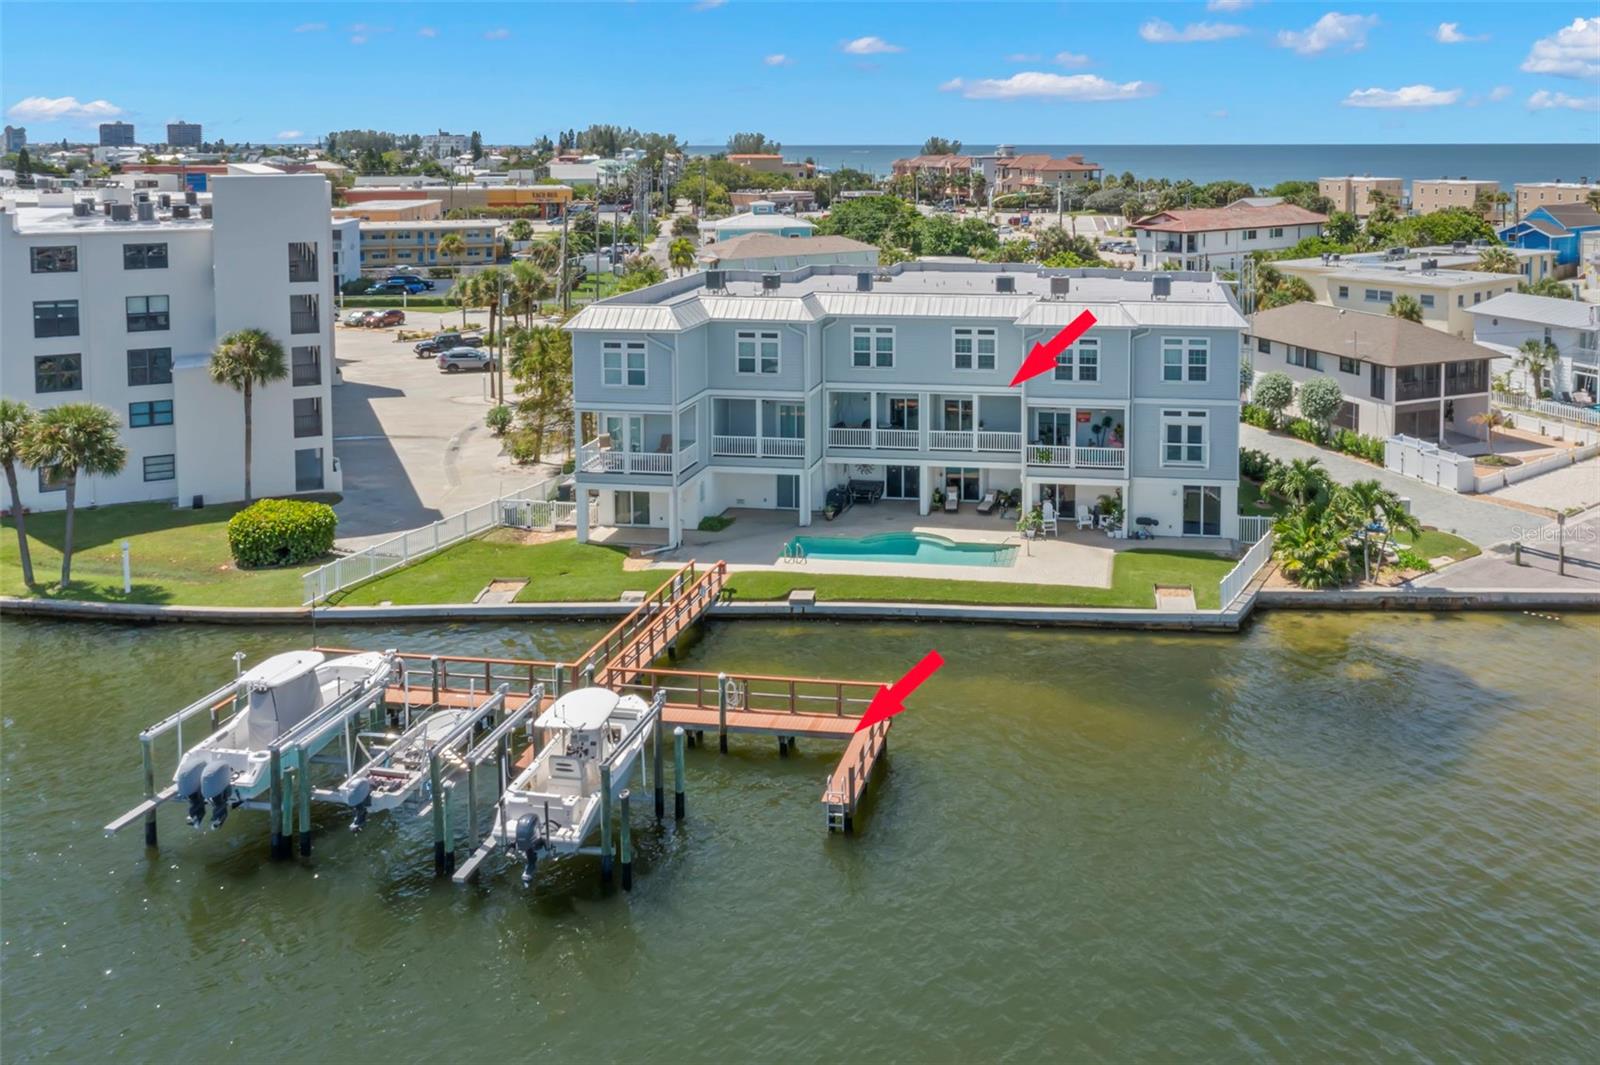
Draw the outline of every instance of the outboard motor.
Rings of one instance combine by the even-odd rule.
[[[176,792],[188,799],[189,805],[185,822],[192,827],[200,827],[205,818],[205,797],[202,791],[202,780],[208,765],[203,762],[196,762],[189,765],[180,773],[176,782]]]
[[[213,813],[211,823],[213,829],[220,828],[228,816],[231,791],[232,770],[225,762],[218,762],[207,765],[201,779],[200,792],[203,799],[209,799],[213,805]]]
[[[347,801],[354,811],[354,815],[350,828],[352,832],[359,833],[365,826],[371,803],[371,785],[370,780],[363,778],[354,785],[347,796]]]
[[[515,847],[524,853],[526,862],[522,877],[523,885],[529,885],[534,881],[537,858],[537,851],[545,845],[539,831],[539,818],[532,814],[525,814],[518,819],[515,832]]]

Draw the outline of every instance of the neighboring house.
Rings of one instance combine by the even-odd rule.
[[[781,174],[793,179],[808,179],[816,176],[816,169],[814,163],[785,160],[780,153],[730,153],[725,157],[728,162],[757,172]]]
[[[353,218],[363,221],[426,221],[442,219],[444,212],[443,201],[431,198],[399,196],[395,198],[367,197],[358,194],[368,190],[351,190],[347,197],[347,205],[332,208],[332,216],[337,219]]]
[[[361,221],[360,226],[360,256],[363,267],[390,268],[399,265],[429,266],[434,265],[489,265],[498,259],[500,248],[497,223],[491,220],[457,220],[436,219],[420,221]],[[466,245],[465,255],[453,260],[440,260],[437,249],[440,241],[447,233],[458,233]]]
[[[420,139],[419,155],[435,160],[451,159],[470,152],[470,136],[451,134],[439,130],[436,134],[423,135]]]
[[[361,275],[360,236],[360,219],[335,217],[331,224],[332,270],[337,284],[359,279]]]
[[[1352,214],[1364,220],[1371,213],[1373,192],[1384,194],[1399,207],[1403,200],[1403,180],[1397,177],[1374,177],[1368,176],[1321,177],[1318,182],[1319,194],[1332,201],[1334,210]]]
[[[1467,309],[1502,293],[1514,291],[1526,272],[1537,275],[1550,267],[1548,255],[1517,253],[1523,264],[1523,274],[1486,273],[1474,269],[1480,249],[1462,245],[1462,249],[1430,249],[1428,254],[1409,248],[1385,251],[1275,261],[1271,265],[1282,273],[1306,281],[1316,302],[1355,311],[1385,313],[1401,294],[1418,300],[1424,325],[1463,338],[1471,337],[1474,323]]]
[[[815,229],[814,223],[802,217],[777,214],[772,201],[755,201],[749,211],[721,219],[701,222],[699,228],[709,244],[754,234],[759,234],[783,237],[810,237]]]
[[[1513,390],[1542,395],[1548,390],[1554,398],[1570,401],[1575,394],[1586,394],[1591,405],[1600,395],[1600,307],[1574,300],[1511,293],[1501,295],[1471,309],[1475,324],[1475,341],[1502,356],[1495,366],[1496,373],[1510,373]],[[1516,365],[1521,345],[1529,339],[1554,343],[1559,357],[1542,382],[1531,382],[1526,371]]]
[[[1485,430],[1469,420],[1489,407],[1490,364],[1496,353],[1486,347],[1387,314],[1361,313],[1303,301],[1254,314],[1248,340],[1255,377],[1274,371],[1286,372],[1298,385],[1319,376],[1337,382],[1346,399],[1334,425],[1377,437],[1401,434],[1447,444],[1450,434],[1482,440]]]
[[[892,165],[893,176],[897,178],[914,178],[920,188],[959,198],[969,198],[973,185],[971,178],[974,165],[974,158],[968,155],[946,154],[916,156],[895,160]]]
[[[1600,185],[1591,184],[1586,177],[1582,182],[1563,182],[1559,181],[1518,183],[1514,186],[1516,216],[1519,220],[1541,207],[1586,203],[1590,193],[1594,192]]]
[[[578,489],[596,500],[600,525],[658,527],[670,543],[705,517],[733,507],[791,511],[802,526],[823,506],[827,489],[854,480],[878,481],[888,498],[910,503],[903,513],[928,513],[934,490],[951,492],[968,507],[993,491],[1020,489],[1028,506],[1049,498],[1068,516],[1095,506],[1100,496],[1122,492],[1128,518],[1152,517],[1156,534],[1232,537],[1237,535],[1238,373],[1243,320],[1228,288],[1208,273],[1157,275],[1090,269],[1052,271],[1028,264],[907,262],[869,273],[851,266],[812,267],[787,273],[729,272],[715,292],[702,272],[591,304],[571,320]],[[1009,382],[1031,346],[1046,340],[1087,309],[1098,319],[1092,331],[1061,355],[1054,370],[1014,388]],[[589,538],[589,507],[578,506],[579,539]]]
[[[1586,203],[1567,203],[1536,207],[1523,216],[1518,222],[1499,231],[1501,239],[1516,248],[1548,250],[1554,253],[1560,271],[1557,276],[1571,276],[1576,273],[1581,262],[1582,235],[1600,231],[1600,214]]]
[[[286,348],[292,377],[256,390],[253,405],[253,489],[258,496],[340,490],[341,482],[332,447],[333,295],[328,182],[319,176],[217,177],[210,202],[195,204],[126,189],[40,195],[32,206],[7,204],[0,216],[0,345],[4,394],[39,407],[90,400],[116,412],[130,457],[121,475],[83,478],[77,501],[86,506],[149,500],[227,502],[243,497],[242,398],[210,380],[207,364],[221,336],[245,328],[265,329]],[[22,504],[36,510],[62,507],[62,484],[35,470],[21,477]]]
[[[1040,188],[1052,189],[1070,182],[1101,179],[1103,171],[1099,163],[1086,162],[1081,154],[1069,155],[1063,158],[1054,158],[1045,153],[1030,153],[1019,155],[1013,154],[996,160],[993,193],[997,195],[1028,191]]]
[[[731,203],[735,211],[748,210],[757,201],[768,201],[780,208],[787,208],[794,211],[808,211],[815,208],[815,194],[809,190],[764,190],[752,189],[731,191],[729,195]]]
[[[701,264],[708,269],[787,272],[808,266],[847,265],[876,268],[880,254],[875,246],[841,236],[785,237],[766,234],[750,234],[708,246],[700,255]]]
[[[1162,269],[1170,262],[1185,270],[1239,270],[1242,261],[1249,253],[1273,251],[1292,247],[1302,239],[1321,235],[1326,216],[1280,200],[1259,205],[1240,200],[1221,208],[1177,209],[1161,212],[1133,221],[1139,269]]]

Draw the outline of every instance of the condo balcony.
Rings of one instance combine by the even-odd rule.
[[[686,438],[675,443],[670,414],[615,414],[585,411],[581,416],[588,438],[578,449],[576,467],[579,472],[594,474],[635,474],[670,475],[690,468],[701,460],[699,442],[693,438],[693,420],[683,419],[681,436]]]
[[[874,450],[1018,453],[1022,445],[1021,405],[1019,397],[962,393],[835,391],[829,393],[830,425],[827,444],[832,448]]]
[[[1025,453],[1026,463],[1039,466],[1121,471],[1126,469],[1126,411],[1120,408],[1065,407],[1061,408],[1035,408],[1030,415],[1030,437]]]
[[[805,455],[805,410],[803,401],[792,400],[718,398],[713,401],[711,453],[715,457],[803,459]]]

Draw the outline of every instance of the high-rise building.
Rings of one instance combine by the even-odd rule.
[[[117,147],[132,146],[136,144],[134,127],[131,123],[119,122],[110,122],[99,124],[99,144],[103,147]]]
[[[198,123],[191,123],[180,120],[166,125],[167,135],[166,143],[171,147],[199,148],[202,143],[202,126]]]
[[[25,127],[5,125],[4,130],[4,146],[3,150],[5,154],[12,154],[20,151],[27,144],[27,132]]]

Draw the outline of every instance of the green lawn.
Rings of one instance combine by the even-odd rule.
[[[1242,515],[1282,517],[1288,510],[1290,505],[1283,498],[1275,495],[1264,497],[1260,483],[1241,476],[1238,493],[1238,511]],[[1256,504],[1265,497],[1269,506],[1261,507]]]
[[[1396,543],[1415,552],[1424,558],[1429,559],[1447,556],[1456,561],[1462,560],[1477,556],[1481,553],[1477,546],[1459,536],[1436,529],[1426,527],[1414,542],[1410,541],[1402,533],[1396,537]]]
[[[242,570],[234,566],[227,544],[226,523],[243,504],[213,505],[200,510],[175,508],[167,503],[140,503],[78,510],[76,520],[72,583],[64,590],[58,586],[64,518],[62,512],[30,513],[26,522],[37,586],[31,591],[23,584],[14,522],[6,518],[0,538],[0,590],[9,595],[130,603],[239,606],[292,606],[301,603],[301,573],[314,567],[314,563],[282,569]],[[122,593],[120,542],[129,539],[132,576],[132,594]]]
[[[515,544],[513,535],[494,532],[352,589],[330,600],[341,605],[406,604],[468,602],[494,578],[531,578],[517,601],[615,601],[626,590],[654,590],[668,575],[662,570],[623,571],[623,551],[566,540],[531,546]],[[815,588],[820,600],[867,599],[888,601],[1069,606],[1154,607],[1154,583],[1191,585],[1201,609],[1217,609],[1219,580],[1236,564],[1232,560],[1205,553],[1132,550],[1115,555],[1112,588],[813,574],[798,572],[738,572],[728,580],[738,600],[782,599],[794,588]]]

